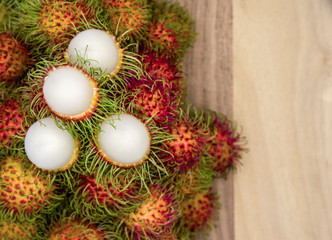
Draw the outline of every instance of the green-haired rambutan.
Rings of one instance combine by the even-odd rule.
[[[103,6],[109,14],[109,19],[112,32],[116,32],[119,34],[123,34],[127,32],[128,36],[133,39],[140,39],[144,37],[151,23],[151,8],[146,0],[105,0]]]
[[[37,229],[35,225],[34,227],[34,224],[30,222],[25,222],[21,223],[17,221],[8,221],[0,220],[0,233],[1,239],[12,240],[34,239],[37,234]]]
[[[52,240],[82,240],[80,239],[89,240],[102,240],[106,239],[105,237],[105,233],[94,224],[87,219],[76,217],[68,216],[70,217],[65,217],[53,222],[49,229],[47,233],[47,239]]]
[[[133,93],[131,97],[129,98],[130,104],[134,105],[143,115],[149,118],[153,118],[157,123],[165,123],[174,122],[178,117],[180,113],[179,108],[181,100],[181,96],[177,95],[178,96],[173,95],[172,88],[162,79],[157,79],[154,77],[143,75],[137,80],[132,78],[131,81],[128,81],[129,88]]]
[[[221,114],[213,113],[215,119],[211,123],[210,132],[207,143],[210,147],[208,152],[214,159],[211,164],[215,172],[220,176],[226,178],[229,172],[236,170],[240,162],[242,155],[246,150],[243,146],[245,142],[245,140],[242,136],[236,129],[235,124],[231,121],[225,116]]]
[[[197,165],[188,171],[184,173],[180,173],[175,175],[174,180],[174,184],[177,190],[178,188],[182,194],[183,194],[184,198],[191,198],[198,194],[200,194],[210,191],[208,190],[212,187],[212,183],[215,176],[215,172],[211,168],[209,161],[212,160],[207,158],[199,161]]]
[[[171,4],[167,2],[163,2],[156,5],[153,12],[152,25],[151,25],[147,35],[148,37],[148,44],[147,48],[157,51],[159,53],[163,52],[169,56],[177,58],[182,58],[184,55],[188,47],[190,47],[196,35],[194,32],[194,21],[190,17],[188,11],[183,7],[176,3]]]
[[[2,146],[3,147],[10,146],[12,143],[12,137],[18,134],[18,133],[22,133],[27,126],[25,126],[25,115],[19,102],[13,98],[7,97],[1,102],[0,111],[0,142]]]
[[[30,63],[30,59],[28,50],[25,45],[18,40],[13,34],[8,31],[0,31],[0,81],[7,82],[18,82],[22,76],[26,71]]]
[[[35,240],[39,240],[44,239],[45,228],[47,223],[44,215],[37,215],[32,218],[29,218],[23,215],[16,214],[4,209],[0,209],[0,235],[1,239],[10,240],[24,240],[28,239]]]
[[[0,201],[3,207],[16,213],[22,213],[30,215],[33,215],[39,212],[44,213],[51,211],[59,203],[59,199],[62,199],[63,195],[57,192],[57,185],[53,183],[54,179],[44,174],[37,172],[29,162],[27,159],[17,156],[9,157],[2,159],[2,163],[0,171]]]
[[[127,228],[128,239],[169,239],[174,236],[173,229],[178,218],[180,213],[179,208],[179,200],[176,195],[172,190],[167,188],[166,186],[162,187],[158,185],[153,185],[155,186],[150,187],[150,194],[147,198],[143,200],[138,208],[127,216],[125,217],[125,221]]]
[[[218,203],[218,198],[216,194],[210,191],[206,193],[200,194],[199,193],[192,197],[187,199],[184,199],[181,204],[181,213],[182,211],[181,219],[181,224],[182,231],[190,230],[190,235],[194,235],[198,232],[206,232],[211,229],[213,223],[217,218],[215,211],[220,207]]]
[[[122,169],[112,174],[112,176],[104,177],[102,179],[98,179],[92,174],[88,176],[82,174],[79,180],[80,182],[78,188],[74,190],[75,194],[71,199],[71,204],[76,212],[91,219],[96,219],[117,217],[119,213],[124,214],[125,212],[129,213],[139,202],[144,197],[140,194],[142,188],[141,183],[138,178],[136,178],[125,172],[126,170]],[[135,171],[131,171],[133,175]]]
[[[204,145],[205,141],[206,135],[208,131],[208,127],[201,114],[196,110],[192,110],[190,114],[190,108],[185,112],[182,113],[178,121],[166,126],[171,134],[174,138],[167,141],[166,143],[168,154],[164,154],[163,157],[164,160],[168,169],[175,173],[181,172],[185,172],[195,166],[197,166],[197,163],[203,158],[203,153],[207,151],[209,145]]]
[[[70,39],[75,35],[77,30],[82,30],[85,21],[95,22],[99,12],[97,1],[73,0],[75,1],[57,0],[46,0],[44,1],[30,0],[18,2],[13,10],[13,17],[12,21],[17,30],[19,36],[24,39],[26,44],[33,46],[34,51],[41,51],[47,54],[51,53],[56,45],[61,49],[65,49]]]

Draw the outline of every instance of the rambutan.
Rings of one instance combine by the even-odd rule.
[[[151,22],[151,8],[146,0],[104,0],[103,8],[105,8],[109,14],[109,18],[111,29],[114,33],[120,34],[125,34],[127,33],[130,38],[139,39],[146,36],[145,35]]]
[[[167,2],[160,3],[156,3],[154,14],[152,20],[152,25],[151,25],[147,35],[148,37],[148,44],[147,48],[155,51],[159,53],[164,53],[168,56],[180,59],[183,57],[188,47],[190,47],[196,35],[194,32],[194,21],[190,17],[188,11],[177,3],[171,4]]]
[[[76,217],[65,217],[57,221],[54,221],[47,233],[47,239],[52,240],[82,240],[80,239],[89,240],[102,240],[106,239],[102,230],[101,230],[87,219]]]
[[[25,213],[30,215],[35,214],[38,212],[45,213],[52,210],[58,203],[58,200],[62,198],[62,195],[56,192],[57,186],[53,184],[53,180],[48,176],[39,173],[34,169],[32,167],[26,159],[16,156],[12,157],[8,157],[1,160],[2,163],[0,171],[0,201],[3,207],[17,213]]]
[[[138,204],[142,197],[139,193],[141,188],[141,185],[139,179],[135,179],[135,175],[131,178],[131,174],[125,173],[126,170],[121,170],[109,176],[98,179],[92,174],[88,176],[84,175],[81,175],[79,186],[75,191],[75,195],[71,200],[71,204],[75,209],[76,212],[91,219],[98,219],[118,216],[120,212],[123,214],[130,211],[134,206]]]
[[[170,96],[179,96],[184,95],[186,87],[185,81],[183,77],[183,72],[181,71],[181,67],[180,62],[166,56],[166,54],[154,52],[155,51],[142,51],[140,55],[142,56],[143,69],[146,71],[147,75],[151,76],[152,79],[158,79],[163,80],[164,85],[167,85],[171,89]]]
[[[140,206],[133,212],[125,218],[125,222],[127,226],[128,233],[129,239],[165,239],[173,237],[173,228],[180,214],[179,209],[179,202],[176,196],[172,190],[166,187],[162,187],[155,185],[150,188],[150,196],[143,200]]]
[[[209,164],[210,159],[203,159],[198,162],[197,166],[193,167],[189,171],[175,175],[174,180],[174,184],[177,189],[183,194],[184,198],[192,198],[198,194],[207,193],[212,186],[212,183],[215,176],[215,172],[211,169],[210,162]]]
[[[188,108],[187,112],[182,112],[180,119],[176,122],[167,126],[171,135],[174,137],[166,142],[168,154],[163,154],[163,160],[170,171],[176,173],[181,172],[185,172],[195,166],[197,166],[197,164],[202,158],[204,152],[207,151],[208,145],[204,145],[205,137],[208,131],[208,127],[204,121],[201,114],[196,111],[198,110],[193,110],[191,115]]]
[[[26,44],[33,46],[35,51],[42,51],[49,55],[53,51],[55,46],[61,50],[63,50],[67,45],[69,41],[76,32],[78,30],[82,29],[85,21],[92,21],[96,20],[98,12],[98,4],[94,1],[76,0],[72,1],[60,0],[50,0],[42,1],[31,0],[27,1],[18,1],[15,8],[13,10],[14,15],[12,20],[16,28],[19,35],[24,39]]]
[[[217,216],[216,217],[215,212],[219,207],[218,202],[218,198],[216,194],[211,192],[201,194],[197,194],[191,198],[183,200],[181,204],[181,212],[182,210],[181,221],[182,221],[181,225],[184,229],[182,230],[188,229],[191,233],[193,235],[198,232],[204,232],[210,229],[212,225],[213,221],[215,221]]]
[[[138,108],[141,114],[149,118],[153,118],[157,123],[165,123],[174,122],[178,118],[179,112],[179,107],[181,100],[181,95],[174,96],[171,88],[163,80],[148,76],[142,75],[138,80],[134,79],[128,83],[130,91],[133,93],[131,97],[129,97],[129,103],[133,105]]]
[[[10,240],[24,240],[28,239],[39,240],[44,239],[45,224],[47,224],[46,219],[44,215],[37,215],[32,218],[29,218],[24,215],[20,215],[9,211],[5,209],[0,209],[0,235],[1,239]]]
[[[0,142],[2,147],[10,146],[12,143],[12,137],[17,134],[19,133],[23,133],[24,129],[26,128],[25,121],[24,122],[25,117],[24,113],[19,102],[11,98],[7,97],[1,102],[0,111]]]
[[[9,82],[17,82],[23,75],[26,71],[30,63],[30,59],[28,50],[25,45],[18,40],[15,36],[7,31],[8,32],[0,32],[0,81]]]
[[[211,163],[214,170],[219,176],[226,178],[230,171],[236,170],[240,162],[242,155],[246,150],[243,146],[245,144],[245,140],[242,136],[237,130],[233,122],[227,119],[227,117],[221,114],[214,113],[215,119],[211,122],[210,131],[207,143],[210,147],[208,153],[215,159]]]

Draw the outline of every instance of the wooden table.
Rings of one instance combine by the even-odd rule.
[[[225,113],[239,123],[248,139],[249,154],[244,156],[243,166],[233,179],[227,181],[219,180],[214,184],[220,194],[223,207],[220,213],[220,220],[208,239],[219,240],[327,240],[332,238],[332,62],[332,0],[177,0],[188,7],[196,22],[196,28],[199,34],[197,41],[186,57],[185,69],[189,83],[189,99],[197,106],[208,107]]]

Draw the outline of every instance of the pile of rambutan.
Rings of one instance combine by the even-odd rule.
[[[195,39],[194,22],[185,8],[176,3],[147,0],[1,0],[0,5],[0,94],[1,98],[0,119],[0,233],[1,239],[188,239],[202,232],[208,234],[216,218],[220,205],[217,192],[212,191],[212,183],[215,178],[225,178],[237,169],[244,150],[244,138],[234,123],[223,114],[211,110],[194,108],[186,99],[186,83],[182,67],[183,57]]]

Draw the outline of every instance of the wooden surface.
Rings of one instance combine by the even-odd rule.
[[[233,60],[233,107],[234,119],[241,123],[249,140],[250,153],[245,157],[243,168],[234,178],[235,240],[332,240],[332,68],[332,1],[328,0],[233,0],[234,27],[233,32]]]
[[[196,31],[198,35],[195,43],[186,56],[184,63],[184,70],[188,84],[188,98],[195,106],[209,108],[224,113],[230,118],[232,118],[232,40],[232,0],[173,0],[170,2],[177,2],[187,7],[196,23]],[[219,220],[207,239],[203,237],[198,239],[229,240],[234,240],[234,218],[233,181],[231,176],[227,181],[221,180],[215,181],[214,186],[215,190],[219,192],[222,207],[219,213]]]

